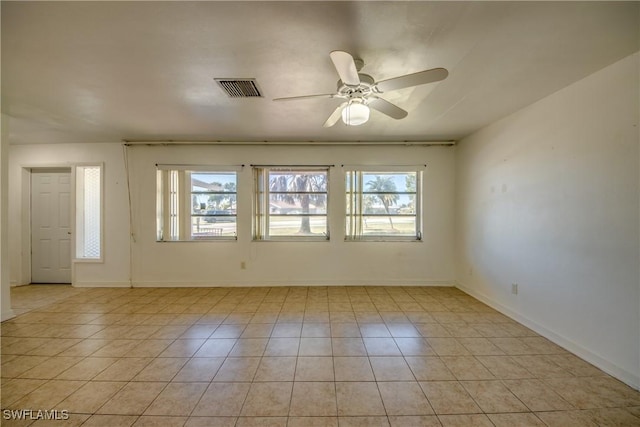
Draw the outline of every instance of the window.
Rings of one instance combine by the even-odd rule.
[[[218,171],[204,170],[191,170],[173,169],[169,167],[158,166],[157,215],[157,241],[166,241],[224,239],[235,239],[237,235],[236,221],[237,189],[237,172],[225,170]]]
[[[404,171],[374,171],[352,170],[346,172],[346,240],[421,240],[421,229],[420,212],[421,204],[420,193],[422,172],[418,170]]]
[[[90,166],[76,166],[76,173],[76,259],[99,260],[102,255],[102,167],[98,165]]]
[[[328,167],[255,167],[256,191],[254,238],[258,240],[283,239],[300,240],[328,240],[329,236],[327,217],[328,185]]]

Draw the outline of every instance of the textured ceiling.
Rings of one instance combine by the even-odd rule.
[[[1,2],[2,108],[11,143],[107,142],[126,140],[321,141],[426,141],[455,140],[556,91],[638,50],[640,21],[639,2],[138,2]],[[322,124],[341,101],[337,99],[316,99],[274,103],[272,98],[334,92],[338,78],[328,55],[331,50],[344,50],[366,61],[362,71],[380,80],[437,67],[449,69],[449,77],[441,82],[391,92],[382,96],[409,112],[407,119],[395,120],[374,111],[369,122],[362,126],[322,128]],[[229,99],[214,82],[215,78],[256,78],[265,97],[252,99]]]

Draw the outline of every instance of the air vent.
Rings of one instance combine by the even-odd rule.
[[[256,83],[255,79],[228,79],[216,78],[214,79],[230,98],[263,97]]]

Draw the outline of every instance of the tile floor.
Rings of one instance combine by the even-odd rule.
[[[640,426],[640,394],[528,329],[456,289],[437,287],[328,287],[131,289],[80,289],[52,285],[19,287],[12,291],[13,305],[21,315],[2,324],[1,409],[66,410],[71,415],[67,421],[31,420],[2,420],[2,426],[239,426],[581,426]]]

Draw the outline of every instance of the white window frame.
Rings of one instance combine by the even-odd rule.
[[[386,166],[382,167],[360,166],[344,166],[345,178],[345,241],[400,241],[421,242],[423,238],[422,229],[423,229],[422,218],[423,214],[422,203],[423,180],[425,166]],[[363,223],[362,204],[362,197],[364,193],[364,183],[362,179],[362,174],[374,174],[378,172],[382,174],[405,173],[416,173],[415,208],[415,231],[413,235],[402,235],[374,234],[364,235],[362,232]],[[359,174],[360,178],[357,182],[353,178],[351,183],[347,182],[352,174]],[[399,190],[398,194],[408,194]],[[394,214],[393,216],[403,216],[405,215]],[[359,188],[353,189],[354,184]]]
[[[329,241],[330,237],[329,227],[330,225],[330,208],[329,204],[330,182],[330,165],[297,165],[275,166],[252,165],[254,169],[254,188],[253,241]],[[270,206],[269,173],[272,171],[291,172],[299,171],[302,172],[311,172],[316,171],[326,173],[326,191],[317,193],[325,195],[325,215],[314,214],[309,216],[325,216],[325,231],[319,236],[305,235],[273,236],[269,234],[271,213]]]
[[[196,237],[192,236],[192,220],[193,216],[191,210],[191,173],[196,172],[219,174],[235,174],[236,190],[227,194],[235,194],[237,204],[238,192],[238,179],[240,175],[241,166],[174,165],[156,165],[157,169],[156,220],[156,242],[199,242],[222,241],[237,241],[238,226],[236,213],[235,218],[236,230],[234,235],[213,235]]]
[[[85,163],[74,165],[75,203],[75,210],[74,227],[75,231],[74,248],[74,262],[103,262],[104,258],[104,181],[104,163]],[[85,199],[84,170],[90,168],[98,168],[100,180],[99,187],[99,205],[97,208],[99,211],[99,235],[100,243],[99,248],[100,254],[96,257],[86,256],[84,251],[85,239]]]

